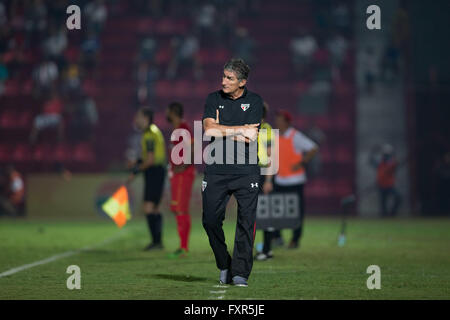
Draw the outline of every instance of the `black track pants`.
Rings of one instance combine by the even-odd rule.
[[[203,215],[202,220],[204,228],[208,236],[211,247],[215,256],[217,267],[222,270],[231,268],[232,277],[238,275],[248,279],[253,265],[253,247],[255,231],[256,210],[259,190],[262,186],[259,183],[259,175],[227,175],[205,174],[202,186]],[[238,208],[233,257],[232,259],[228,252],[222,227],[225,216],[225,212],[226,206],[231,195],[237,199]]]

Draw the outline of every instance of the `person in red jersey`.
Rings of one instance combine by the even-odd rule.
[[[170,157],[170,166],[169,173],[171,188],[171,196],[170,209],[175,214],[177,226],[177,230],[180,238],[180,247],[173,253],[170,256],[174,258],[185,256],[188,252],[188,243],[191,226],[191,218],[189,213],[189,209],[192,187],[195,176],[195,168],[193,162],[193,144],[194,138],[192,130],[183,119],[183,104],[176,102],[172,102],[167,109],[167,120],[173,126],[175,137],[175,142],[172,138],[171,145],[172,149]],[[184,149],[189,149],[189,146],[191,150],[189,159],[183,153]],[[191,145],[180,146],[180,143],[186,143]],[[180,129],[183,131],[174,131]]]

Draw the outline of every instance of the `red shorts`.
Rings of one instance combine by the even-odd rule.
[[[170,210],[177,213],[185,214],[189,214],[189,209],[192,187],[195,177],[195,167],[190,165],[187,169],[180,173],[174,173],[170,180],[171,186],[171,197]]]

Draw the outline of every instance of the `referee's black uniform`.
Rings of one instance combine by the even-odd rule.
[[[222,146],[222,148],[214,148],[210,155],[217,160],[213,163],[205,158],[206,164],[204,179],[202,183],[203,217],[203,225],[209,238],[209,241],[215,256],[217,267],[221,270],[230,270],[232,277],[241,276],[248,280],[253,264],[253,246],[255,231],[256,209],[259,190],[262,186],[260,184],[260,170],[257,157],[257,140],[249,143],[235,142],[228,138],[213,138],[208,147]],[[234,100],[230,98],[221,90],[212,93],[207,97],[203,119],[210,118],[216,119],[216,110],[219,110],[219,124],[227,126],[238,126],[261,123],[263,108],[263,102],[260,96],[244,88],[242,96]],[[222,227],[227,203],[232,194],[238,202],[238,210],[234,249],[232,259],[228,252]],[[223,154],[219,155],[222,149]]]

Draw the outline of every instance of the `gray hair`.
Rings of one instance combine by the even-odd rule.
[[[233,58],[226,63],[223,70],[227,70],[235,72],[238,79],[239,80],[247,80],[250,71],[250,67],[243,61],[245,60]]]

